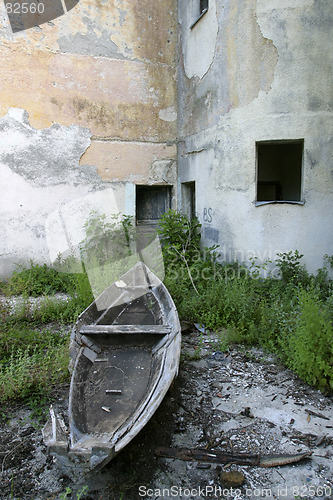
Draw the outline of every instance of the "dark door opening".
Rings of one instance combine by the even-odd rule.
[[[182,209],[183,213],[187,215],[190,220],[194,218],[196,214],[196,210],[195,187],[195,182],[193,181],[191,182],[182,183],[181,187],[182,205]]]
[[[156,230],[161,216],[171,208],[171,186],[144,186],[136,185],[136,222],[138,230],[137,249],[140,250],[147,246],[156,236]]]
[[[157,225],[161,215],[169,210],[171,206],[171,186],[142,186],[136,185],[136,221],[138,225]]]

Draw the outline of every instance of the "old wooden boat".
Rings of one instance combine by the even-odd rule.
[[[42,431],[49,452],[69,473],[87,471],[102,467],[130,442],[146,424],[160,404],[178,372],[181,340],[180,325],[175,305],[165,286],[149,269],[144,263],[140,262],[108,288],[80,315],[72,333],[71,344],[71,354],[74,360],[69,397],[69,419],[68,430],[63,420],[50,408],[51,418]]]

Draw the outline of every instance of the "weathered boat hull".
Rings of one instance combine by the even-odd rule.
[[[61,465],[71,473],[78,471],[87,471],[102,467],[130,442],[146,424],[159,406],[178,372],[181,340],[179,320],[175,306],[163,283],[141,262],[112,285],[81,314],[72,332],[71,351],[73,366],[69,398],[69,432],[54,413],[42,432],[50,454],[56,457]]]

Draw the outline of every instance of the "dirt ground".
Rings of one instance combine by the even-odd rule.
[[[203,334],[194,329],[183,334],[182,359],[178,378],[151,421],[127,447],[101,471],[86,477],[67,478],[47,454],[42,439],[41,429],[31,418],[31,411],[21,403],[1,408],[0,435],[0,499],[99,499],[103,500],[174,499],[189,500],[211,498],[222,499],[281,498],[288,500],[302,498],[333,499],[333,399],[307,386],[270,356],[258,349],[232,348],[226,354],[217,350],[217,340],[213,335]],[[313,452],[311,457],[294,464],[264,468],[256,466],[192,462],[159,457],[154,453],[158,447],[178,448],[183,447],[267,455],[300,453],[306,451]],[[67,413],[68,386],[54,392],[54,406],[57,412]]]

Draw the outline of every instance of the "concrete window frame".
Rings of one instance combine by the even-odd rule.
[[[303,192],[303,168],[304,146],[304,139],[290,139],[286,140],[278,140],[256,141],[256,198],[255,205],[260,206],[273,203],[278,204],[291,204],[304,205]]]

